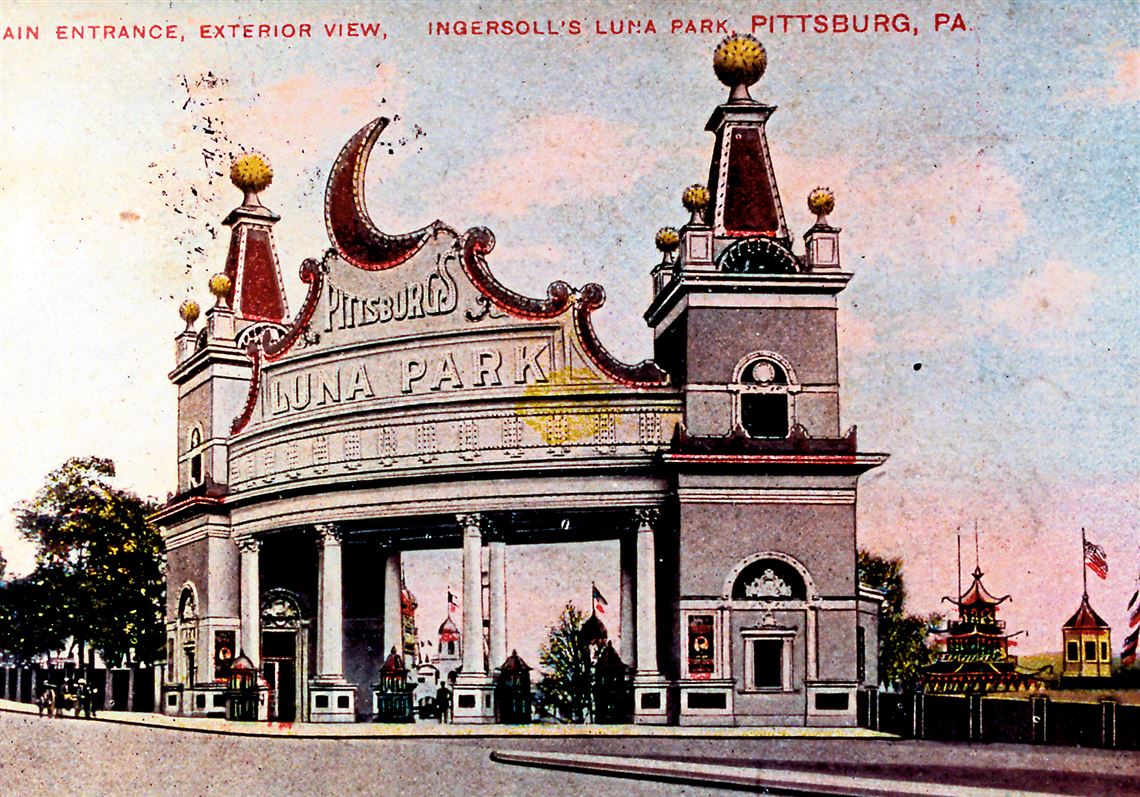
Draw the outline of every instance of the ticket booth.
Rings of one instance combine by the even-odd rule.
[[[226,718],[232,721],[257,721],[260,697],[258,679],[259,672],[248,657],[241,653],[231,664],[227,682],[226,703]]]
[[[530,724],[532,714],[532,697],[529,673],[531,669],[515,651],[509,656],[501,667],[495,689],[495,703],[497,711],[497,722],[504,724]]]
[[[380,669],[380,682],[373,686],[374,696],[374,722],[414,722],[413,694],[407,679],[408,672],[403,660],[403,656],[393,647]]]

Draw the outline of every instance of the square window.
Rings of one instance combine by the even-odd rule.
[[[178,701],[178,698],[176,694],[170,694],[167,698],[167,705],[172,707],[177,705]]]
[[[760,438],[786,438],[788,434],[788,396],[783,393],[743,393],[741,397],[741,424],[750,436]]]
[[[849,695],[846,693],[817,693],[815,696],[815,707],[817,710],[840,711],[846,711],[849,706]]]
[[[457,697],[457,705],[461,708],[475,708],[475,695],[471,694],[462,694]]]
[[[345,709],[349,708],[349,696],[345,695],[337,696],[337,707],[341,709]]]
[[[1085,661],[1097,661],[1097,645],[1095,641],[1085,641]]]
[[[214,695],[212,703],[214,707],[225,707],[225,695]]]
[[[1066,657],[1068,661],[1075,662],[1079,660],[1079,643],[1075,641],[1068,641],[1066,648]]]
[[[204,709],[206,706],[206,696],[201,694],[200,694],[195,697],[195,707],[198,709]]]
[[[640,705],[643,710],[659,710],[661,707],[661,696],[659,692],[650,692],[641,694]]]
[[[328,695],[316,695],[314,698],[314,707],[318,709],[327,709],[329,705],[329,699]]]

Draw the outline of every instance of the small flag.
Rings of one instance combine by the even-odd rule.
[[[1085,559],[1086,566],[1102,579],[1107,579],[1108,571],[1108,564],[1106,558],[1106,552],[1101,546],[1085,541],[1084,545]]]
[[[454,612],[458,607],[458,599],[450,590],[448,587],[447,595],[448,609],[449,613]]]
[[[594,604],[594,609],[597,614],[605,614],[605,606],[609,604],[596,586],[596,584],[592,584],[592,596]]]
[[[1138,636],[1140,636],[1140,628],[1136,628],[1129,636],[1125,638],[1121,653],[1121,662],[1123,667],[1129,667],[1136,662]]]

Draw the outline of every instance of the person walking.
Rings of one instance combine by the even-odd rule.
[[[451,716],[451,692],[445,684],[441,683],[436,695],[436,699],[437,709],[439,713],[439,720],[441,724],[450,722]]]

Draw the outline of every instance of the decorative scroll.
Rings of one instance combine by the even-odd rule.
[[[793,589],[770,568],[764,570],[762,574],[745,586],[745,595],[749,598],[769,598],[792,597]]]
[[[462,241],[464,271],[476,288],[498,307],[513,316],[534,320],[554,318],[569,308],[573,297],[573,288],[562,280],[552,282],[547,289],[548,298],[544,300],[535,299],[510,290],[496,279],[487,265],[485,256],[495,248],[495,237],[491,230],[484,227],[476,227],[466,231]]]
[[[665,385],[669,380],[669,375],[652,361],[647,359],[633,365],[622,362],[611,355],[598,338],[593,327],[591,315],[593,311],[601,307],[605,300],[605,292],[603,287],[595,283],[589,283],[580,290],[579,299],[574,308],[574,319],[575,329],[587,355],[596,366],[614,380],[631,387],[653,387]]]
[[[369,217],[365,203],[364,178],[370,154],[378,138],[390,122],[382,116],[367,124],[348,141],[334,162],[325,194],[325,212],[326,228],[331,242],[343,259],[358,268],[369,271],[389,269],[403,263],[420,250],[430,237],[444,231],[455,233],[451,228],[438,220],[427,226],[406,234],[389,235],[380,230]]]

